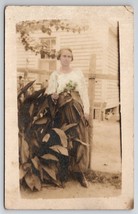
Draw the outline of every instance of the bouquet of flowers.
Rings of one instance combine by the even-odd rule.
[[[77,83],[72,81],[71,79],[66,85],[64,89],[65,92],[75,91],[77,86]]]

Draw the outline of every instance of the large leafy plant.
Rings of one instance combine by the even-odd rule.
[[[58,110],[56,106],[52,101],[50,96],[45,94],[45,89],[33,92],[33,94],[29,95],[28,90],[34,83],[34,81],[31,81],[18,92],[18,116],[19,138],[19,158],[20,186],[29,187],[32,191],[37,190],[41,190],[43,184],[51,184],[59,186],[63,186],[64,181],[66,181],[68,176],[70,160],[70,152],[74,141],[77,143],[84,143],[70,135],[72,128],[77,127],[77,124],[64,124],[61,128],[56,128],[53,123],[56,113]]]

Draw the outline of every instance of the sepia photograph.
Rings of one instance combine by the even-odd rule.
[[[35,6],[7,6],[5,10],[5,208],[10,209],[133,209],[134,200],[133,195],[133,8],[129,6]]]

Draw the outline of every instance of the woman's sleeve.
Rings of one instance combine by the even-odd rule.
[[[85,78],[81,70],[80,74],[79,89],[80,96],[83,103],[84,109],[84,113],[89,114],[90,108],[89,98],[88,95],[88,86],[87,86]]]
[[[50,76],[48,82],[48,86],[46,90],[46,94],[52,94],[56,92],[56,75],[54,71]]]

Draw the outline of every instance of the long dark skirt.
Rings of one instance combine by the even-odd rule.
[[[78,93],[77,92],[72,94],[64,93],[60,94],[59,99],[57,104],[57,108],[58,110],[55,117],[54,124],[55,127],[60,128],[65,124],[72,124],[76,123],[77,125],[68,132],[69,140],[70,138],[69,146],[69,150],[70,160],[69,167],[70,171],[75,172],[85,172],[88,168],[89,157],[88,156],[89,152],[87,151],[89,150],[88,145],[88,123],[85,118],[84,116],[83,107],[82,107],[80,98]]]

